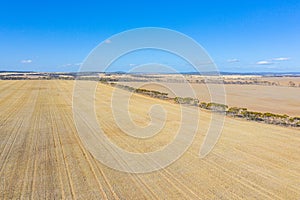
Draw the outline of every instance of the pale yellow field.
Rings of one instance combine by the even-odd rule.
[[[272,86],[250,85],[231,85],[227,84],[223,86],[225,87],[227,105],[231,107],[242,107],[247,108],[252,111],[266,112],[270,112],[280,114],[287,114],[291,116],[300,116],[300,87],[288,87]],[[176,89],[177,93],[177,96],[186,97],[192,96],[189,91],[182,89],[184,88],[181,83],[164,83],[166,82],[152,84],[145,82],[142,88],[160,91],[168,93],[171,98],[176,96],[167,88]],[[200,101],[209,102],[211,101],[211,97],[206,85],[204,84],[190,84]],[[121,82],[118,84],[126,85],[134,87],[137,87],[142,83],[138,82]],[[214,86],[212,84],[212,89]],[[286,79],[282,79],[282,81]]]
[[[266,81],[272,82],[276,82],[283,86],[288,86],[289,84],[289,82],[293,82],[297,85],[295,86],[300,86],[300,78],[299,76],[297,77],[261,77],[261,80]]]
[[[110,169],[98,161],[86,150],[77,133],[73,118],[72,107],[72,94],[74,81],[30,81],[0,81],[0,199],[153,199],[300,199],[300,130],[227,118],[220,139],[211,153],[203,159],[198,158],[199,149],[210,123],[210,113],[201,111],[198,132],[192,145],[182,157],[166,168],[162,170],[145,174],[130,174]],[[153,151],[161,148],[173,139],[175,130],[180,122],[178,105],[134,94],[130,101],[130,110],[132,118],[138,125],[145,125],[149,122],[148,109],[154,104],[160,104],[168,112],[166,124],[161,133],[147,140],[139,140],[128,136],[121,132],[116,125],[110,108],[110,97],[114,88],[104,85],[99,85],[96,95],[96,107],[99,123],[103,128],[110,139],[121,147],[133,152],[144,152]],[[126,91],[115,90],[120,95]],[[244,98],[242,93],[240,98]]]

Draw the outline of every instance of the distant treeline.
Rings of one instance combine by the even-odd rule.
[[[286,84],[282,85],[278,82],[273,82],[262,80],[251,79],[247,80],[226,80],[221,78],[217,79],[206,79],[202,78],[198,79],[184,79],[168,78],[166,77],[162,78],[158,76],[150,75],[130,74],[131,77],[122,77],[114,78],[110,77],[109,78],[110,74],[105,74],[106,77],[100,77],[94,72],[74,72],[70,73],[48,73],[20,74],[16,73],[10,74],[0,74],[0,80],[85,80],[90,81],[113,82],[149,82],[150,80],[154,82],[182,83],[186,82],[198,84],[225,84],[248,85],[252,85],[275,86],[283,86],[296,87],[300,87],[300,84],[290,81]]]
[[[62,73],[58,74],[54,73],[43,73],[25,74],[21,74],[16,73],[12,74],[0,74],[0,80],[75,80],[75,75],[70,73]]]
[[[158,82],[178,83],[182,83],[186,82],[198,84],[226,84],[247,85],[252,85],[273,86],[283,86],[296,87],[300,87],[300,83],[298,85],[292,81],[289,81],[287,85],[282,85],[278,82],[273,82],[262,80],[254,80],[256,79],[250,80],[232,80],[212,79],[195,79],[191,80],[187,79],[179,79],[165,78],[161,78],[153,76],[154,77],[140,76],[136,75],[135,78],[126,77],[120,78],[109,78],[111,77],[100,78],[99,81],[104,82],[149,82],[149,78],[151,81]],[[79,79],[83,79],[81,78],[76,78]],[[89,79],[92,80],[94,79]]]

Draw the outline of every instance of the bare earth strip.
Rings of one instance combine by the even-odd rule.
[[[73,118],[72,107],[72,101],[73,81],[0,81],[0,199],[174,199],[300,199],[300,130],[233,119],[226,118],[221,138],[211,153],[204,159],[198,158],[199,150],[209,126],[211,113],[200,111],[199,129],[192,145],[184,155],[165,169],[155,172],[144,174],[130,174],[110,169],[96,160],[85,148],[78,136]],[[153,104],[160,104],[167,112],[166,124],[160,133],[148,139],[141,140],[125,135],[115,122],[111,108],[111,97],[113,92],[121,94],[126,91],[99,84],[96,93],[96,110],[99,123],[110,140],[124,149],[134,152],[148,152],[160,149],[172,141],[180,124],[180,110],[178,105],[152,98],[135,94],[131,97],[129,108],[132,119],[137,125],[145,126],[150,122],[149,110]],[[116,107],[116,111],[122,112],[121,108]],[[117,159],[112,152],[111,159]]]

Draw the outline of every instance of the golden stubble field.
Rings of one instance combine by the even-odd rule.
[[[286,114],[292,116],[300,116],[300,87],[274,86],[250,85],[226,84],[225,86],[227,105],[231,107],[243,107],[249,109],[247,110],[262,112],[269,112],[277,114]],[[183,85],[180,83],[169,83],[165,82],[159,83],[155,83],[127,82],[119,82],[118,84],[131,86],[132,87],[139,87],[150,90],[155,90],[168,93],[170,97],[175,97],[174,92],[181,97],[188,97],[192,94],[188,91],[183,89]],[[207,85],[203,84],[197,84],[193,83],[189,85],[194,91],[197,97],[200,101],[209,102],[211,101],[211,96],[208,89]],[[286,81],[286,78],[277,78],[277,80]],[[211,89],[217,86],[214,84],[210,84]],[[171,91],[175,89],[176,91]],[[142,86],[140,85],[145,84]]]
[[[110,169],[95,159],[85,148],[78,136],[73,118],[72,107],[72,101],[73,81],[0,81],[0,199],[152,199],[300,199],[300,130],[226,118],[224,128],[219,141],[211,153],[203,159],[198,158],[199,149],[209,126],[210,114],[201,110],[198,132],[192,145],[182,157],[166,168],[159,171],[143,174],[130,174]],[[110,139],[124,149],[134,152],[144,152],[157,150],[170,142],[180,121],[178,117],[179,109],[177,105],[151,98],[134,94],[130,101],[130,110],[132,118],[138,125],[145,126],[149,122],[148,109],[152,104],[161,104],[168,112],[166,124],[161,134],[147,140],[139,140],[122,133],[115,123],[110,106],[110,96],[114,89],[108,86],[99,84],[95,97],[97,116],[99,123]],[[119,94],[125,91],[115,90]]]

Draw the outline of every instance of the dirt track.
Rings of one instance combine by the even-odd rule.
[[[39,199],[157,199],[300,199],[300,130],[232,119],[226,119],[224,130],[220,139],[213,151],[204,159],[198,159],[199,149],[207,130],[210,119],[210,113],[202,112],[199,124],[199,130],[191,148],[178,160],[168,167],[160,171],[146,174],[129,174],[113,170],[105,166],[93,158],[83,145],[77,134],[72,113],[72,97],[73,81],[0,81],[0,199],[32,198]],[[177,105],[138,95],[134,95],[130,102],[130,109],[133,119],[137,124],[146,125],[150,121],[146,112],[152,104],[159,104],[165,107],[169,112],[164,133],[147,140],[138,140],[125,135],[116,127],[109,105],[112,88],[104,85],[99,85],[96,96],[97,117],[108,137],[122,148],[135,152],[144,152],[156,150],[169,143],[179,122]]]

